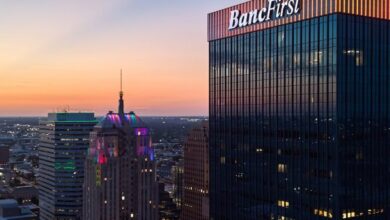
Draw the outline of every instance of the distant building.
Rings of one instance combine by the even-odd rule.
[[[8,165],[9,163],[10,154],[9,151],[11,146],[15,144],[15,140],[12,138],[5,137],[1,137],[0,140],[0,166],[4,165]]]
[[[39,192],[37,188],[33,186],[21,186],[17,187],[9,188],[9,192],[12,198],[18,201],[19,204],[23,205],[38,204],[38,202]]]
[[[38,183],[39,187],[39,200],[41,220],[66,219],[76,220],[81,218],[83,189],[84,167],[85,159],[89,144],[89,134],[97,122],[93,113],[66,113],[49,113],[47,120],[40,122],[40,126],[39,169]]]
[[[174,166],[172,166],[172,170],[173,184],[173,192],[172,194],[173,202],[177,205],[178,209],[182,209],[181,208],[183,193],[183,182],[184,166],[184,162],[185,161],[181,160]]]
[[[4,200],[0,200],[0,220],[37,220],[39,219],[37,215],[33,213],[29,207],[19,206],[16,200],[10,199],[6,199]]]
[[[11,187],[7,186],[9,187],[4,187],[0,189],[0,199],[15,199],[18,203],[20,205],[25,205],[38,204],[38,189],[33,186],[25,186]]]
[[[2,137],[0,139],[0,186],[3,186],[9,184],[10,176],[10,166],[9,162],[10,158],[10,148],[15,144],[15,140],[14,138]]]
[[[120,220],[125,219],[154,220],[158,220],[158,186],[156,180],[154,150],[151,145],[151,136],[148,128],[139,117],[132,112],[128,113],[124,113],[123,93],[120,92],[119,108],[118,113],[109,112],[94,128],[91,134],[91,141],[87,158],[85,171],[86,175],[84,187],[84,197],[83,220]]]
[[[189,134],[184,147],[184,195],[182,205],[181,219],[202,220],[209,220],[209,203],[208,198],[209,184],[209,180],[208,139],[208,122],[204,122],[199,126],[195,127]]]
[[[176,220],[180,219],[180,211],[177,207],[170,195],[166,190],[165,192],[165,184],[163,183],[159,183],[159,214],[160,220]]]

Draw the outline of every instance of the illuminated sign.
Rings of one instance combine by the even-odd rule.
[[[271,20],[285,17],[300,13],[299,0],[284,0],[286,1],[278,0],[268,0],[268,5],[260,10],[256,9],[246,13],[242,13],[238,10],[234,10],[230,12],[229,31],[237,28],[244,27],[255,24],[260,23]]]

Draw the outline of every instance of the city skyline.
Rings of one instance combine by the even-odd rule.
[[[116,0],[114,1],[70,1],[53,3],[48,0],[39,5],[32,2],[5,2],[0,9],[0,95],[0,116],[41,116],[69,106],[71,110],[94,112],[98,115],[103,115],[107,109],[116,109],[115,99],[119,86],[119,69],[124,68],[124,91],[126,95],[127,107],[147,116],[158,115],[168,116],[179,115],[208,115],[208,91],[207,25],[206,14],[214,10],[242,2],[233,0],[209,2],[204,0],[195,2],[174,0],[169,2],[133,1]]]

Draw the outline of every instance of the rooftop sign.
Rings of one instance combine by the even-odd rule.
[[[234,10],[230,11],[229,30],[232,30],[237,28],[246,27],[246,26],[264,22],[297,14],[301,11],[299,6],[300,0],[268,0],[268,5],[261,9],[255,9],[249,12],[243,13],[239,10]]]
[[[379,19],[390,20],[390,0],[249,0],[240,4],[216,11],[208,14],[208,41],[212,41],[221,39],[245,34],[292,23],[299,22],[305,20],[337,13],[361,16]]]

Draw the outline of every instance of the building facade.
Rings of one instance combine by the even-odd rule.
[[[71,113],[65,112],[63,113],[49,113],[47,120],[40,122],[39,168],[38,186],[39,188],[39,203],[41,211],[40,219],[44,220],[58,220],[81,219],[83,191],[84,167],[85,159],[89,144],[89,134],[97,122],[93,113]]]
[[[172,194],[173,202],[176,204],[177,208],[181,210],[182,203],[183,197],[183,184],[184,166],[184,162],[181,158],[176,165],[172,166],[171,171],[172,178],[173,182],[173,190]]]
[[[158,220],[158,185],[156,180],[154,150],[151,146],[151,135],[148,128],[139,117],[132,112],[128,113],[124,113],[123,94],[121,91],[120,96],[118,113],[109,112],[94,128],[91,134],[91,140],[85,167],[85,171],[83,217],[84,220],[126,220],[130,219],[147,220]]]
[[[10,163],[10,149],[16,142],[14,138],[0,137],[0,187],[3,186],[8,185],[10,181],[11,176]]]
[[[291,0],[287,1],[259,0],[248,2],[209,14],[210,88],[210,214],[212,219],[389,219],[390,205],[390,164],[389,159],[390,127],[390,50],[390,2],[386,0]]]
[[[203,122],[192,129],[188,136],[184,146],[184,186],[181,219],[202,220],[209,220],[209,200],[208,196],[209,186],[209,143],[209,133],[208,122]]]

